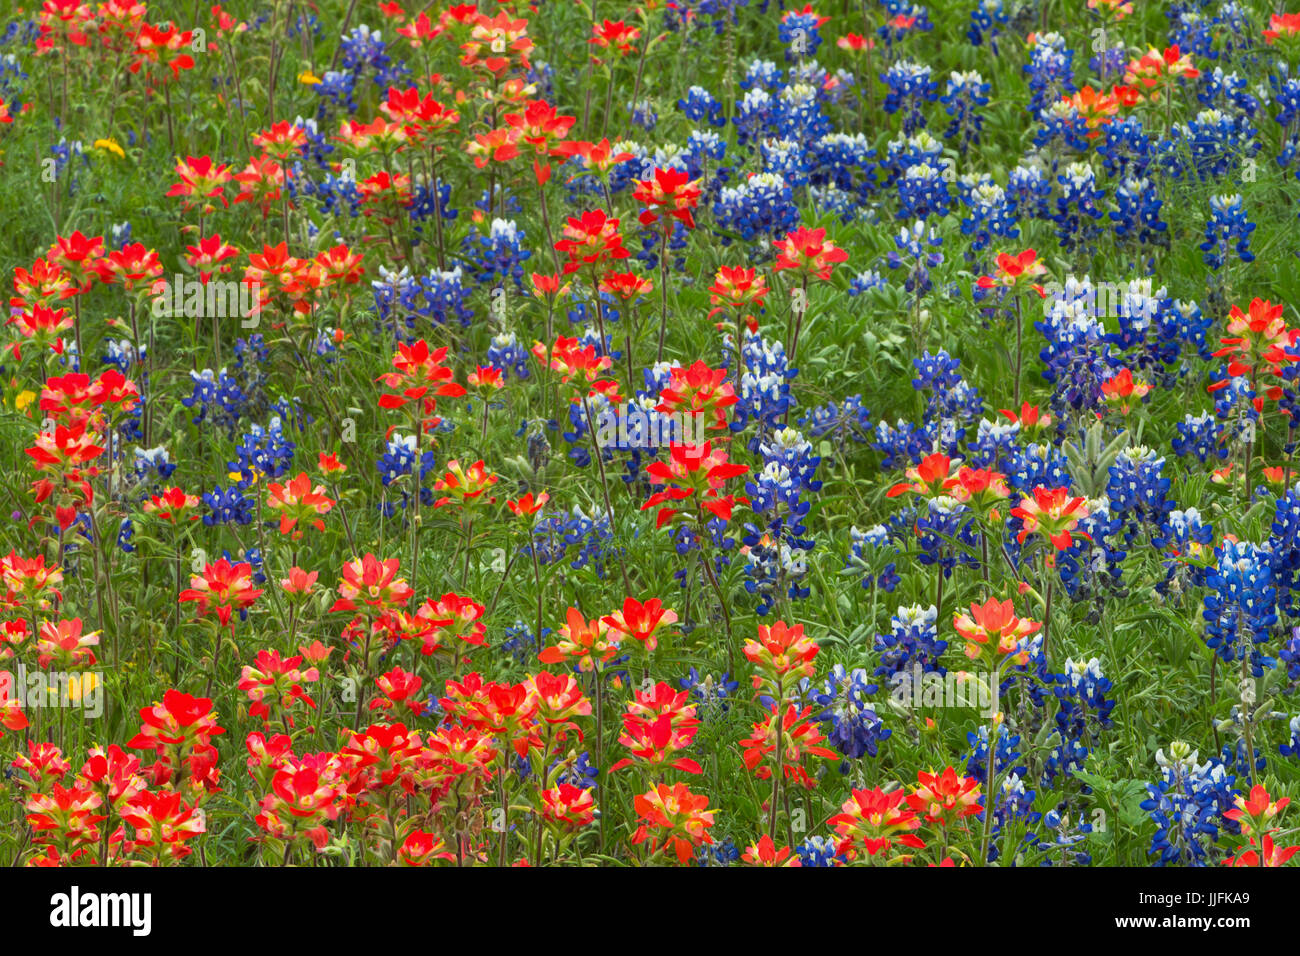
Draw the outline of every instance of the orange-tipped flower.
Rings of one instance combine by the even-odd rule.
[[[1011,514],[1023,520],[1023,527],[1016,538],[1022,545],[1027,536],[1034,533],[1045,535],[1057,551],[1068,548],[1073,544],[1072,531],[1090,541],[1090,536],[1085,533],[1076,531],[1079,521],[1090,514],[1086,499],[1072,496],[1066,487],[1050,488],[1040,486],[1033,488],[1033,498],[1023,498],[1019,507],[1012,509]]]
[[[954,614],[953,627],[966,641],[964,652],[970,660],[988,659],[993,666],[1000,656],[1014,655],[1018,664],[1027,664],[1029,659],[1028,648],[1025,640],[1043,627],[1040,623],[1016,617],[1012,600],[1000,601],[994,596],[981,605],[971,603],[970,613]]]

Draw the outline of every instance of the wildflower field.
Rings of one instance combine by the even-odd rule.
[[[0,366],[0,863],[40,867],[733,866],[1262,867],[1300,863],[1300,627],[1300,14],[1261,0],[822,0],[439,2],[42,0],[0,20],[0,276],[9,296]]]

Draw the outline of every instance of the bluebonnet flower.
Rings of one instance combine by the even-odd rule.
[[[291,198],[302,196],[312,197],[319,205],[322,212],[333,215],[353,218],[360,215],[362,198],[355,179],[355,171],[345,167],[337,173],[329,172],[318,180],[301,175],[290,179]]]
[[[1199,102],[1206,107],[1235,109],[1252,118],[1260,108],[1260,100],[1251,93],[1248,81],[1235,72],[1225,72],[1222,67],[1216,66],[1213,71],[1202,71],[1196,95]]]
[[[891,188],[908,167],[918,165],[943,166],[943,144],[932,136],[924,129],[912,136],[902,135],[889,142],[886,148],[886,155],[879,165],[883,177],[880,184],[881,188]]]
[[[1152,545],[1169,553],[1170,557],[1164,561],[1167,576],[1156,587],[1166,593],[1175,582],[1180,590],[1186,585],[1201,587],[1205,585],[1207,574],[1203,562],[1212,551],[1213,531],[1212,525],[1204,520],[1196,508],[1190,507],[1184,510],[1172,510],[1164,520],[1158,532],[1152,536]]]
[[[1112,725],[1111,714],[1116,704],[1116,700],[1105,697],[1114,687],[1101,671],[1099,660],[1094,657],[1087,661],[1067,659],[1061,674],[1054,675],[1056,684],[1054,691],[1060,705],[1055,718],[1057,726],[1063,737],[1083,740],[1091,750],[1099,740],[1101,732]]]
[[[234,347],[235,361],[233,375],[242,395],[242,414],[257,414],[266,408],[268,404],[266,389],[268,378],[265,366],[269,362],[270,352],[262,334],[256,333],[246,338],[237,338]]]
[[[599,768],[591,763],[589,753],[585,751],[575,756],[552,762],[549,769],[563,768],[559,774],[554,778],[557,783],[567,783],[580,789],[592,789],[598,786]]]
[[[267,580],[264,558],[262,552],[259,548],[254,547],[246,550],[241,550],[238,554],[233,554],[228,550],[223,549],[222,557],[232,564],[246,562],[250,565],[252,581],[257,584],[265,584]],[[241,609],[241,620],[247,620],[247,609]]]
[[[779,90],[770,122],[772,132],[779,138],[792,140],[809,145],[832,131],[832,122],[824,115],[821,88],[808,81],[797,81]]]
[[[938,85],[932,78],[932,69],[927,65],[904,59],[891,64],[880,77],[890,89],[882,106],[888,114],[893,114],[901,111],[903,115],[902,133],[909,135],[926,126],[926,120],[921,110],[922,104],[935,101]]]
[[[1117,543],[1125,526],[1124,517],[1113,512],[1108,498],[1095,498],[1088,501],[1089,515],[1079,522],[1078,531],[1071,546],[1058,554],[1057,565],[1062,582],[1072,599],[1081,600],[1092,596],[1098,606],[1088,620],[1097,621],[1107,591],[1112,591],[1121,597],[1122,562],[1128,554]]]
[[[802,843],[795,847],[795,852],[799,859],[801,867],[832,867],[846,864],[848,859],[838,853],[838,841],[831,837],[811,836]]]
[[[20,102],[26,81],[30,76],[22,69],[22,64],[18,57],[11,53],[0,55],[0,96],[9,104]],[[5,26],[11,31],[19,25],[12,21]]]
[[[1077,771],[1085,769],[1090,750],[1079,739],[1071,737],[1062,737],[1059,732],[1053,734],[1048,745],[1044,762],[1041,784],[1045,789],[1053,789],[1057,777],[1069,778]]]
[[[1095,302],[1095,292],[1087,278],[1081,281],[1068,277],[1063,293],[1043,301],[1049,310],[1046,319],[1035,323],[1035,328],[1043,334],[1046,344],[1039,354],[1045,366],[1043,378],[1056,386],[1053,402],[1076,409],[1096,409],[1102,397],[1101,384],[1110,377],[1110,370],[1117,364],[1103,326],[1091,312],[1090,299]]]
[[[877,28],[876,35],[891,56],[895,44],[913,32],[927,32],[933,30],[933,24],[930,20],[927,8],[904,0],[881,0],[886,12],[886,21]]]
[[[932,227],[928,228],[923,220],[917,219],[910,228],[905,226],[893,237],[897,248],[887,253],[886,263],[892,270],[906,267],[904,287],[908,292],[918,296],[928,292],[932,287],[930,270],[943,263],[943,253],[935,251],[926,251],[926,246],[937,249],[944,242]]]
[[[612,144],[611,153],[615,155],[627,153],[632,159],[615,165],[609,172],[609,183],[611,195],[631,187],[636,181],[653,176],[653,160],[651,152],[636,141],[628,140],[619,140]],[[585,191],[594,197],[599,195],[603,202],[603,193],[598,178],[592,173],[587,171],[580,159],[574,159],[573,183],[586,184]],[[570,195],[577,203],[582,193],[570,191]]]
[[[1020,749],[1021,738],[1020,734],[1012,734],[1004,724],[997,729],[994,773],[997,778],[1010,775],[1023,777],[1027,769],[1019,763],[1022,756]],[[989,725],[981,725],[977,731],[967,733],[966,738],[971,750],[959,758],[959,762],[965,761],[965,774],[978,780],[982,785],[987,786],[987,776],[989,752]]]
[[[708,161],[722,161],[726,155],[727,142],[719,134],[709,131],[694,130],[688,135],[684,157],[690,174],[695,178],[704,178],[703,173]],[[715,185],[715,180],[706,178],[705,187],[707,189]],[[719,169],[716,176],[721,177],[728,175],[724,169]]]
[[[1140,525],[1146,525],[1150,531],[1159,527],[1175,505],[1167,496],[1171,485],[1169,477],[1164,474],[1165,459],[1158,456],[1154,450],[1143,446],[1132,446],[1121,451],[1109,469],[1106,491],[1112,513],[1129,520],[1128,539],[1136,534]]]
[[[809,178],[812,183],[819,186],[830,185],[862,201],[875,189],[875,155],[864,134],[849,134],[841,132],[831,132],[812,142],[806,158],[810,172]]]
[[[519,342],[515,332],[504,332],[494,336],[487,352],[487,365],[501,371],[503,379],[508,380],[511,374],[521,380],[527,380],[531,374],[528,365],[529,353]]]
[[[891,621],[890,634],[875,634],[874,647],[880,654],[881,664],[873,671],[877,675],[887,675],[887,682],[897,693],[899,687],[913,680],[913,665],[920,668],[922,673],[936,673],[943,675],[947,670],[937,662],[949,644],[938,636],[936,606],[899,607]]]
[[[913,360],[913,366],[917,374],[911,383],[913,390],[932,393],[928,403],[928,411],[932,413],[946,404],[944,397],[953,391],[963,380],[959,370],[961,361],[954,358],[945,350],[940,350],[936,355],[926,351],[918,358]]]
[[[66,173],[68,184],[68,195],[75,195],[78,181],[75,172],[74,160],[80,160],[80,166],[89,166],[89,157],[85,154],[82,143],[78,141],[68,141],[65,137],[61,137],[60,142],[52,146],[50,150],[53,160],[51,171],[56,181],[63,181]]]
[[[977,71],[953,71],[940,102],[944,104],[946,113],[953,119],[942,135],[947,139],[958,138],[958,148],[963,154],[970,145],[979,143],[983,120],[982,109],[988,105],[990,86]]]
[[[1018,421],[993,421],[982,418],[978,425],[975,439],[967,444],[967,452],[971,467],[990,469],[1005,473],[1005,462],[1012,460],[1019,452],[1016,443],[1022,427]]]
[[[516,289],[522,291],[523,285],[523,263],[531,257],[531,251],[523,246],[526,241],[525,233],[512,221],[493,219],[487,236],[475,232],[464,238],[463,249],[473,265],[473,274],[475,281],[482,285],[502,285],[508,280],[513,279]]]
[[[1210,34],[1210,53],[1205,54],[1212,59],[1216,59],[1214,47],[1216,40],[1225,58],[1236,59],[1240,52],[1254,45],[1253,31],[1258,28],[1252,25],[1252,18],[1238,0],[1219,0],[1215,16],[1212,20],[1220,28]]]
[[[782,70],[770,60],[754,59],[747,66],[739,82],[740,88],[747,91],[755,88],[770,91],[775,91],[783,84],[784,80]]]
[[[135,366],[142,366],[147,353],[147,348],[143,345],[137,350],[133,343],[127,339],[114,340],[110,339],[102,343],[105,350],[103,357],[104,363],[114,367],[130,378]]]
[[[760,143],[760,153],[765,171],[778,174],[792,190],[808,184],[809,172],[804,160],[804,151],[800,143],[792,140],[765,138]]]
[[[497,649],[511,655],[518,663],[526,665],[530,662],[537,652],[539,641],[532,628],[517,619],[512,626],[505,628],[504,640],[497,644]],[[543,628],[540,643],[545,645],[551,632],[551,628]]]
[[[128,221],[113,224],[110,228],[108,239],[112,246],[117,249],[122,249],[132,241],[132,224]],[[0,59],[0,66],[4,62]]]
[[[267,479],[279,479],[287,473],[292,461],[296,445],[284,436],[281,418],[273,417],[265,428],[254,423],[250,431],[242,436],[236,450],[236,460],[226,463],[232,478],[236,479],[240,487],[246,487]]]
[[[740,852],[730,837],[729,837],[721,841],[699,847],[696,851],[693,864],[700,867],[727,867],[740,858]]]
[[[609,543],[613,537],[607,516],[589,517],[577,505],[569,512],[548,513],[533,527],[530,544],[524,547],[524,554],[535,548],[539,564],[548,565],[570,558],[569,566],[576,571],[591,565],[601,577],[607,562],[613,555],[613,549]]]
[[[208,421],[232,434],[245,409],[246,399],[236,380],[227,374],[224,368],[216,372],[211,369],[190,372],[193,390],[189,397],[181,399],[181,405],[197,411],[191,421],[198,426]]]
[[[1300,590],[1300,484],[1287,489],[1275,499],[1274,514],[1268,542],[1273,583],[1276,590],[1277,606],[1291,617],[1300,616],[1300,607],[1295,600],[1296,592]]]
[[[739,145],[743,146],[775,131],[776,119],[779,107],[778,101],[767,89],[757,87],[748,90],[737,105],[733,122],[737,129]]]
[[[870,441],[872,429],[870,412],[862,403],[860,395],[851,395],[839,403],[832,400],[825,405],[811,409],[808,414],[798,420],[800,425],[806,426],[812,438],[830,437],[841,454],[849,441],[861,443]]]
[[[208,507],[210,513],[203,516],[203,523],[209,527],[225,524],[247,525],[251,523],[260,509],[260,502],[251,495],[246,495],[237,485],[225,490],[218,486],[202,496],[203,503]]]
[[[411,475],[415,467],[417,443],[416,436],[394,432],[387,440],[384,453],[376,462],[376,469],[380,473],[382,485],[386,488],[403,478]],[[435,455],[431,449],[420,454],[419,480],[421,503],[431,507],[435,499],[431,488],[424,487],[426,478],[436,465]],[[387,517],[393,515],[399,507],[405,508],[410,500],[410,492],[406,491],[407,483],[401,483],[402,495],[398,501],[388,501],[382,506]]]
[[[1188,169],[1186,160],[1190,159],[1191,169],[1201,181],[1221,178],[1237,167],[1239,163],[1255,155],[1260,148],[1255,139],[1256,131],[1245,115],[1230,116],[1218,110],[1211,109],[1200,112],[1195,119],[1185,124],[1176,124],[1171,132],[1170,138],[1159,143],[1161,162],[1172,176],[1179,179]]]
[[[1011,200],[1013,214],[1022,218],[1046,218],[1049,214],[1049,201],[1051,193],[1051,185],[1044,171],[1036,166],[1022,164],[1010,171],[1007,192]]]
[[[391,270],[381,264],[378,268],[379,278],[371,281],[371,288],[377,313],[381,321],[388,320],[395,310],[408,311],[414,298],[420,291],[419,282],[410,273],[409,267],[404,267],[399,271]],[[406,320],[409,327],[413,327],[413,320],[408,316]]]
[[[1091,855],[1081,846],[1093,831],[1093,825],[1085,821],[1083,813],[1079,811],[1072,822],[1066,803],[1043,815],[1042,823],[1051,835],[1044,835],[1033,832],[1026,834],[1024,842],[1029,847],[1048,853],[1049,857],[1040,864],[1048,867],[1054,864],[1049,854],[1059,852],[1056,863],[1062,866],[1076,865],[1085,866],[1091,863]]]
[[[1148,855],[1159,857],[1158,865],[1208,866],[1215,862],[1212,852],[1221,828],[1233,826],[1222,815],[1234,806],[1232,785],[1235,779],[1222,762],[1212,760],[1197,765],[1197,752],[1182,742],[1174,742],[1167,758],[1161,749],[1155,757],[1161,769],[1161,779],[1147,785],[1148,799],[1139,804],[1157,826]]]
[[[1104,47],[1096,51],[1095,55],[1089,58],[1088,65],[1090,70],[1100,78],[1102,86],[1109,86],[1122,78],[1129,61],[1129,51],[1122,45],[1111,47]]]
[[[887,593],[892,593],[900,581],[896,568],[900,553],[897,543],[893,542],[888,528],[883,525],[876,525],[864,532],[855,527],[850,527],[851,559],[844,567],[865,571],[860,583],[864,589],[877,587]]]
[[[947,215],[952,200],[945,179],[945,170],[928,164],[917,164],[907,168],[896,184],[901,205],[896,215],[901,219],[924,219],[932,215],[940,217]]]
[[[1037,34],[1029,62],[1021,68],[1028,76],[1032,94],[1030,107],[1035,116],[1048,104],[1060,100],[1064,95],[1074,93],[1077,88],[1072,80],[1074,51],[1066,47],[1064,38],[1054,32]]]
[[[176,464],[170,460],[170,454],[164,446],[157,446],[151,449],[135,448],[133,454],[133,466],[131,475],[134,480],[142,482],[146,481],[153,477],[160,481],[165,481],[170,478],[176,468]]]
[[[1194,348],[1201,359],[1209,359],[1212,355],[1207,343],[1207,334],[1213,322],[1213,318],[1203,312],[1196,301],[1173,300],[1164,304],[1164,313],[1161,320],[1175,327],[1177,338]]]
[[[424,180],[416,182],[413,187],[408,211],[416,232],[423,236],[436,229],[436,223],[431,226],[428,221],[440,215],[444,228],[459,217],[459,210],[451,206],[452,184],[439,178],[436,182],[436,189],[432,181]],[[340,195],[351,201],[355,188],[345,191]]]
[[[759,450],[765,464],[745,485],[752,513],[763,518],[763,526],[746,522],[743,542],[748,548],[745,588],[760,598],[758,614],[766,614],[773,604],[778,589],[784,586],[791,600],[806,597],[809,590],[801,583],[807,569],[807,556],[814,548],[814,540],[805,537],[807,531],[803,522],[811,503],[803,498],[803,492],[818,492],[822,483],[814,476],[821,459],[812,454],[812,445],[794,429],[784,428],[776,431],[768,442],[760,443]]]
[[[819,29],[829,18],[819,16],[809,8],[802,11],[795,9],[787,10],[781,17],[778,28],[778,35],[780,42],[790,47],[784,55],[788,63],[808,57],[815,57],[822,42]]]
[[[633,104],[629,102],[627,106],[631,114],[630,118],[633,125],[637,126],[647,131],[653,131],[658,121],[658,115],[654,108],[653,102],[649,99],[642,99]]]
[[[523,213],[523,208],[518,197],[506,184],[496,183],[491,193],[487,190],[482,190],[474,206],[484,214],[493,214],[500,213],[506,215]]]
[[[1247,749],[1244,728],[1247,723],[1254,726],[1266,719],[1285,719],[1286,715],[1276,711],[1262,717],[1243,711],[1240,705],[1233,705],[1227,718],[1214,721],[1215,729],[1221,733],[1233,733],[1236,738],[1223,744],[1220,754],[1220,760],[1239,777],[1247,780],[1253,772],[1261,772],[1267,768],[1267,759],[1259,747],[1251,746],[1251,757],[1247,757]],[[1250,710],[1255,706],[1252,700]]]
[[[691,86],[684,98],[678,100],[677,105],[689,119],[695,122],[701,122],[718,127],[724,126],[726,121],[723,115],[723,105],[705,89],[699,86]]]
[[[1168,248],[1167,224],[1159,217],[1163,201],[1157,197],[1149,180],[1129,178],[1122,181],[1115,191],[1116,210],[1110,212],[1109,217],[1115,224],[1116,238],[1124,239],[1133,238],[1140,246],[1151,245]]]
[[[732,406],[732,420],[728,428],[735,433],[745,431],[752,422],[757,426],[747,444],[751,451],[757,452],[760,444],[768,439],[777,426],[778,421],[793,404],[790,384],[798,371],[789,368],[782,342],[769,342],[757,334],[747,334],[742,352],[744,371],[740,378],[737,403]],[[729,348],[723,364],[730,367],[732,353]]]
[[[697,712],[702,719],[707,720],[711,717],[726,713],[730,707],[730,702],[739,687],[739,682],[731,679],[729,673],[724,672],[719,679],[711,674],[702,677],[693,665],[688,675],[679,680],[679,687],[690,692],[692,701],[697,704]]]
[[[1061,246],[1072,251],[1086,249],[1100,234],[1100,229],[1093,223],[1104,216],[1099,204],[1105,193],[1098,187],[1095,172],[1086,162],[1070,163],[1057,178],[1062,190],[1056,201],[1057,213],[1052,217],[1056,224]]]
[[[1268,79],[1274,94],[1274,103],[1279,109],[1274,118],[1278,125],[1285,129],[1293,128],[1296,117],[1300,117],[1300,77],[1293,77],[1286,75],[1271,74]]]
[[[1260,678],[1265,667],[1271,667],[1274,661],[1260,653],[1254,646],[1269,641],[1271,629],[1277,622],[1276,590],[1272,578],[1272,556],[1267,547],[1239,541],[1225,541],[1215,552],[1216,563],[1207,574],[1208,589],[1203,616],[1206,622],[1205,637],[1207,646],[1227,663],[1247,659],[1253,675]]]
[[[125,553],[134,553],[137,549],[133,542],[134,530],[134,526],[131,518],[123,518],[120,523],[117,539],[117,546]]]
[[[1282,756],[1289,757],[1300,757],[1300,714],[1291,718],[1288,726],[1289,734],[1289,738],[1288,742],[1279,746],[1279,751]]]
[[[736,187],[723,187],[713,207],[713,214],[719,229],[739,234],[741,239],[748,241],[758,238],[772,239],[783,235],[797,226],[799,219],[799,211],[793,200],[792,190],[783,177],[776,173],[765,172],[756,174]],[[724,245],[730,243],[730,237],[724,234],[722,238]]]
[[[385,90],[390,86],[406,87],[405,77],[410,71],[403,62],[393,60],[380,33],[361,23],[340,40],[341,67],[359,77],[367,73],[372,74],[372,81],[381,90]]]
[[[998,56],[997,38],[1009,21],[1009,16],[1004,4],[1004,0],[979,0],[970,14],[970,25],[966,34],[972,45],[981,46],[987,36],[993,56]]]
[[[1256,227],[1247,217],[1241,194],[1221,194],[1210,199],[1211,215],[1206,225],[1205,240],[1200,246],[1205,263],[1213,269],[1218,270],[1224,265],[1229,255],[1233,252],[1242,263],[1254,262],[1254,256],[1250,249],[1250,235]]]
[[[972,183],[965,176],[960,182],[959,192],[963,201],[970,211],[969,215],[963,218],[961,228],[962,234],[974,237],[971,246],[971,253],[978,252],[988,247],[995,236],[1001,238],[1017,238],[1020,233],[1017,223],[1013,204],[1003,188],[985,176]]]
[[[1085,152],[1089,146],[1087,121],[1070,100],[1058,100],[1044,108],[1038,113],[1039,127],[1035,132],[1034,145],[1040,150],[1048,149],[1059,141],[1062,151]]]
[[[833,185],[820,186],[812,185],[807,192],[818,217],[828,214],[834,214],[841,223],[847,224],[856,220],[863,207],[856,196]]]
[[[1151,139],[1145,132],[1139,119],[1134,116],[1115,118],[1105,126],[1104,135],[1097,140],[1097,148],[1103,159],[1103,166],[1107,175],[1113,179],[1144,179],[1153,158],[1153,148]]]
[[[537,98],[550,102],[555,102],[554,89],[555,68],[547,62],[539,59],[530,59],[526,76],[529,83],[537,86]]]
[[[917,545],[921,548],[916,560],[924,566],[937,565],[945,578],[951,577],[953,569],[959,566],[977,567],[977,559],[955,544],[974,549],[978,544],[975,532],[976,513],[967,506],[948,496],[929,498],[919,506],[915,524]]]
[[[756,526],[747,523],[744,541],[747,547],[744,586],[748,592],[757,596],[756,613],[763,617],[770,612],[782,588],[792,600],[807,597],[810,591],[802,582],[808,571],[807,554],[810,549],[802,548],[786,537],[760,531]]]
[[[331,70],[324,73],[320,78],[321,82],[313,85],[312,90],[318,96],[322,97],[321,111],[323,115],[327,104],[331,104],[335,107],[342,107],[346,112],[350,113],[358,109],[354,94],[358,76],[350,71]]]
[[[1062,451],[1053,444],[1034,442],[1022,449],[1015,449],[1007,461],[1006,475],[1012,488],[1023,494],[1029,494],[1034,487],[1070,487],[1072,483],[1068,468],[1068,461]]]
[[[1168,37],[1169,45],[1177,45],[1183,53],[1191,53],[1195,56],[1216,59],[1219,55],[1215,47],[1215,33],[1220,21],[1218,17],[1210,16],[1203,12],[1206,3],[1190,3],[1173,5],[1166,13],[1171,22]]]
[[[855,297],[868,293],[876,289],[886,288],[889,284],[876,269],[862,271],[851,278],[848,290],[848,296]]]
[[[816,716],[824,725],[828,743],[850,760],[857,760],[865,756],[875,757],[880,742],[888,738],[892,731],[884,727],[869,699],[879,688],[871,682],[866,669],[858,668],[848,671],[838,663],[832,669],[822,692],[810,694],[811,700],[825,709]],[[840,767],[842,774],[848,771],[847,759]]]
[[[1227,377],[1227,384],[1215,394],[1215,415],[1222,420],[1236,419],[1232,422],[1232,430],[1225,433],[1225,441],[1246,444],[1253,434],[1254,424],[1260,416],[1253,403],[1255,393],[1251,386],[1249,376],[1241,376]]]
[[[1118,330],[1106,338],[1118,347],[1130,353],[1128,365],[1133,372],[1155,368],[1161,361],[1167,364],[1176,361],[1181,352],[1180,327],[1177,320],[1170,321],[1167,294],[1164,288],[1155,289],[1150,278],[1142,278],[1118,285],[1110,284],[1102,289],[1109,294],[1104,306],[1094,297],[1090,302],[1097,310],[1097,315],[1112,311],[1118,318]]]
[[[1032,809],[1036,794],[1034,790],[1027,790],[1021,773],[1014,772],[998,781],[1000,792],[993,809],[993,819],[992,838],[989,849],[989,862],[996,861],[1002,853],[997,838],[1012,821],[1021,821],[1032,825],[1040,819],[1040,814]],[[983,813],[977,819],[983,820]]]
[[[883,420],[876,425],[871,447],[882,453],[881,468],[887,470],[901,468],[917,463],[932,450],[938,438],[938,424],[933,421],[918,425],[899,419],[894,426]]]
[[[424,301],[423,305],[411,304],[414,311],[440,325],[447,325],[454,320],[464,327],[468,327],[473,316],[466,304],[469,290],[464,286],[462,268],[458,266],[449,271],[434,270],[419,279],[419,283]]]

